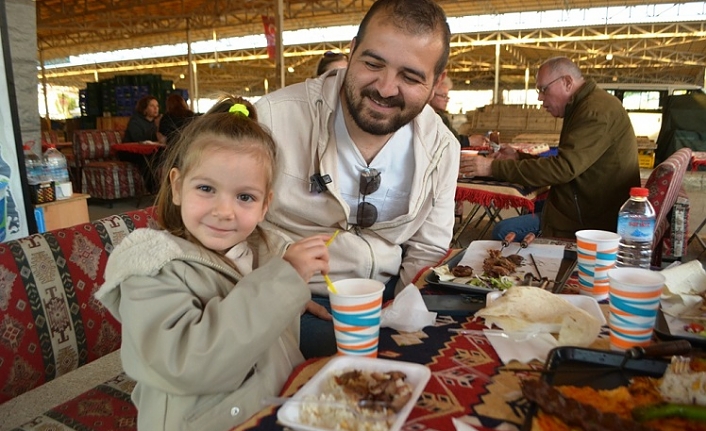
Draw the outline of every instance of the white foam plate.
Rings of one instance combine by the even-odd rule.
[[[407,381],[413,388],[412,396],[405,406],[398,413],[389,431],[399,431],[413,408],[431,376],[430,370],[425,366],[414,363],[373,358],[350,356],[335,356],[292,397],[294,401],[288,401],[278,410],[277,419],[286,426],[301,431],[329,431],[325,429],[302,424],[299,417],[301,403],[296,401],[308,396],[318,397],[322,392],[328,379],[336,373],[355,369],[368,372],[381,372],[400,371],[406,373]]]

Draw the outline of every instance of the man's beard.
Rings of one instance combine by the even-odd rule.
[[[346,97],[346,105],[351,116],[358,127],[365,132],[373,135],[382,136],[393,133],[412,121],[422,110],[424,105],[415,110],[413,106],[406,110],[407,104],[404,99],[400,94],[388,98],[384,98],[375,90],[371,88],[365,88],[360,91],[360,96],[356,95],[356,91],[353,85],[347,79],[344,84]],[[392,107],[397,107],[401,110],[397,114],[390,116],[383,115],[376,111],[368,111],[369,113],[364,113],[365,109],[363,102],[366,97],[383,106]]]

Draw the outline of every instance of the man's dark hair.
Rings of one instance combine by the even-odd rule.
[[[391,17],[390,22],[412,35],[417,35],[435,32],[440,34],[443,38],[443,44],[444,50],[435,67],[434,74],[435,80],[445,69],[448,61],[450,46],[450,31],[444,10],[433,0],[377,0],[370,8],[361,22],[356,37],[355,50],[364,39],[369,21],[377,14],[387,14]]]

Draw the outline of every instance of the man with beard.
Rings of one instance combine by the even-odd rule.
[[[294,240],[319,233],[339,234],[330,244],[330,278],[334,281],[350,278],[376,279],[386,284],[385,300],[412,282],[419,271],[440,261],[448,250],[454,223],[454,199],[460,154],[458,141],[428,104],[438,81],[444,78],[449,49],[450,33],[444,12],[433,0],[378,0],[367,12],[352,43],[348,69],[329,71],[320,77],[282,89],[260,99],[256,104],[260,121],[270,130],[278,143],[280,170],[275,186],[274,197],[264,225]],[[306,358],[336,353],[326,284],[320,275],[310,281],[313,299],[302,318],[301,347]]]

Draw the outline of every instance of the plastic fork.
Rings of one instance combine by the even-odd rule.
[[[691,365],[690,367],[691,358],[682,356],[673,356],[670,363],[669,368],[674,374],[685,374],[691,372]]]
[[[488,329],[484,330],[473,330],[450,328],[448,332],[452,332],[465,335],[479,335],[486,336],[490,335],[498,336],[517,342],[522,342],[527,341],[540,335],[540,332],[536,331],[522,332],[507,332],[499,330]]]

